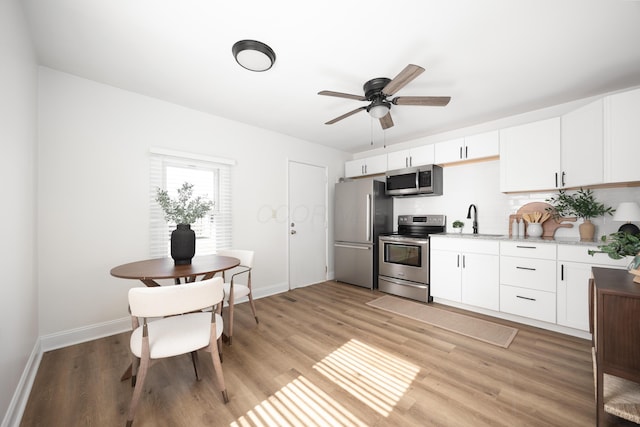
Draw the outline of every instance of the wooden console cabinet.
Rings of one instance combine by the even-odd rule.
[[[590,330],[593,335],[593,343],[595,359],[596,410],[598,426],[603,426],[605,418],[605,381],[614,381],[619,378],[631,382],[632,388],[640,389],[636,383],[640,383],[640,284],[633,282],[633,275],[624,270],[594,267],[592,271],[593,278],[590,283]],[[622,405],[620,410],[606,410],[616,415],[637,422],[640,411],[640,394],[638,394],[637,405],[633,404],[634,396],[630,405]],[[632,413],[626,413],[625,408],[629,408]]]

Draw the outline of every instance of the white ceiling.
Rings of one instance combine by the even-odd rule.
[[[322,0],[311,3],[297,0],[93,0],[23,0],[41,65],[114,86],[349,152],[363,151],[382,140],[388,145],[640,84],[640,2],[627,0],[345,0]],[[399,96],[452,96],[448,107],[393,106],[391,111],[395,126],[385,132],[364,111],[330,126],[323,123],[361,106],[365,102],[316,95],[322,89],[361,95],[364,82],[375,77],[394,78],[409,62],[426,68],[425,72],[394,95]],[[257,39],[270,45],[278,55],[273,69],[258,74],[241,68],[231,55],[231,46],[240,39]]]

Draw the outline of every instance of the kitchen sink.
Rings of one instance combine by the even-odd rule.
[[[494,239],[508,238],[508,236],[504,234],[491,234],[487,233],[471,234],[449,233],[446,234],[449,236],[457,236],[463,238]]]
[[[509,237],[503,234],[486,234],[480,233],[478,234],[474,234],[462,235],[463,237],[482,238],[500,238]]]
[[[470,234],[463,234],[457,233],[453,232],[455,233],[445,233],[447,236],[464,238],[487,239],[508,239],[509,237],[508,235],[504,234],[492,234],[488,233]]]

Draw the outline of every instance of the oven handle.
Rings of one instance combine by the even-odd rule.
[[[422,246],[426,246],[430,241],[427,239],[412,237],[404,237],[396,235],[392,236],[386,236],[382,235],[378,237],[381,242],[385,242],[399,244],[409,244]]]
[[[350,245],[334,243],[334,247],[338,247],[343,248],[354,249],[369,250],[372,248],[369,246],[362,246]]]

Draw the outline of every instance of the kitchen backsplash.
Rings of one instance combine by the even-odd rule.
[[[397,224],[397,215],[408,214],[444,214],[447,218],[447,232],[453,232],[451,225],[456,219],[465,222],[463,233],[472,233],[472,219],[466,218],[469,205],[474,204],[477,208],[479,233],[494,234],[509,234],[509,215],[516,213],[519,208],[530,202],[543,202],[558,192],[547,192],[507,194],[500,193],[499,160],[491,161],[445,167],[443,171],[443,195],[432,197],[410,197],[394,199],[394,224]],[[594,194],[599,201],[615,209],[620,202],[631,201],[640,202],[640,187],[622,187],[620,188],[594,189]],[[596,227],[596,238],[616,231],[622,223],[612,220],[611,216],[592,219]],[[556,231],[556,237],[579,238],[578,226],[582,221],[578,220],[572,228],[561,228]]]

